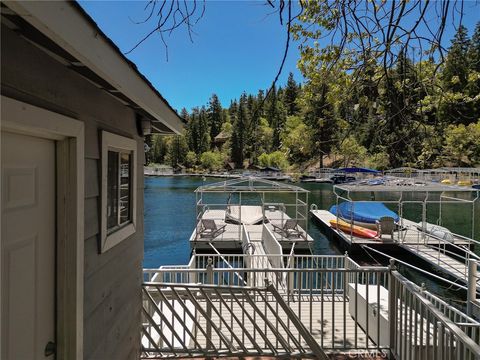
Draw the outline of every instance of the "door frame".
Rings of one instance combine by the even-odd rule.
[[[69,117],[1,95],[1,130],[49,139],[56,141],[56,251],[56,341],[56,359],[83,359],[83,313],[84,291],[84,152],[85,136],[84,123]],[[0,280],[2,266],[0,256]],[[0,286],[0,309],[2,295]]]

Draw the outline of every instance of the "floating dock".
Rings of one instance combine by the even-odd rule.
[[[332,239],[338,241],[343,249],[353,252],[361,250],[363,245],[372,246],[377,249],[381,248],[388,250],[402,249],[421,259],[439,271],[450,276],[455,279],[460,281],[464,284],[468,284],[468,265],[464,262],[458,260],[458,254],[454,254],[455,247],[464,247],[468,252],[472,242],[462,237],[457,236],[453,233],[453,241],[449,242],[435,238],[430,235],[423,232],[418,228],[416,223],[407,219],[400,219],[403,225],[402,229],[394,232],[393,237],[389,236],[385,236],[379,239],[368,239],[357,237],[331,227],[330,220],[336,220],[337,216],[326,210],[311,210],[311,214],[321,225],[328,236]],[[480,288],[480,278],[477,281],[477,287]]]
[[[375,245],[391,245],[397,242],[396,240],[401,239],[401,242],[405,244],[417,244],[420,242],[430,245],[439,245],[439,240],[433,237],[429,237],[418,228],[416,223],[407,219],[402,219],[403,229],[394,232],[393,239],[389,236],[383,236],[379,239],[368,239],[359,237],[345,233],[342,231],[332,228],[330,222],[332,220],[337,220],[337,216],[326,210],[311,210],[310,212],[316,220],[318,220],[322,226],[329,229],[336,237],[349,246],[364,244]],[[472,245],[469,240],[454,235],[454,244],[459,245]]]
[[[308,222],[308,190],[292,185],[256,178],[250,177],[224,181],[202,186],[195,190],[196,196],[197,224],[189,240],[192,251],[208,252],[212,250],[212,244],[218,252],[225,252],[246,253],[247,250],[259,253],[290,253],[292,248],[305,252],[311,252],[313,238],[307,234]]]
[[[300,235],[285,236],[275,230],[274,225],[281,228],[285,221],[291,218],[283,212],[275,209],[265,209],[265,223],[250,225],[244,225],[248,236],[250,240],[258,251],[266,252],[260,248],[263,248],[264,239],[262,239],[263,230],[263,226],[267,227],[270,232],[275,238],[282,248],[284,252],[289,253],[294,243],[295,249],[309,251],[313,243],[313,239],[299,224],[297,227]],[[201,237],[196,228],[190,238],[191,249],[201,250],[211,250],[210,242],[221,252],[227,250],[236,250],[241,252],[243,244],[242,240],[244,235],[242,228],[243,225],[230,223],[226,222],[226,210],[207,210],[202,214],[202,219],[214,220],[218,229],[225,226],[224,231],[213,237]]]

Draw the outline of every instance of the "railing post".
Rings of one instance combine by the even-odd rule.
[[[472,317],[473,309],[473,304],[476,300],[477,274],[477,266],[478,264],[476,260],[469,259],[468,264],[468,277],[467,300],[467,315]]]
[[[350,272],[345,272],[344,275],[344,279],[343,283],[344,289],[343,288],[344,294],[344,295],[348,296],[348,282],[350,282],[352,277],[352,273]],[[349,266],[348,251],[345,251],[344,257],[344,261],[343,268],[348,269],[352,268]],[[348,263],[348,267],[347,265]]]
[[[206,269],[207,279],[206,278],[207,284],[213,284],[213,269],[212,262],[213,262],[212,258],[208,258],[207,263]]]
[[[206,269],[207,275],[207,283],[209,284],[213,284],[213,273],[212,258],[208,258]],[[207,349],[211,349],[212,329],[210,320],[209,322],[208,320],[206,325],[207,343]],[[206,301],[206,311],[208,319],[212,319],[212,310],[211,305],[209,301]],[[210,292],[206,291],[205,294],[210,297]]]
[[[389,309],[389,340],[390,358],[395,358],[395,347],[396,341],[395,337],[397,308],[397,300],[395,278],[393,275],[393,273],[396,269],[395,263],[393,259],[390,259],[390,262],[388,274],[389,280],[388,278]],[[402,304],[399,305],[402,306]]]
[[[439,320],[437,323],[438,334],[437,339],[437,343],[439,344],[434,344],[434,346],[438,346],[437,358],[439,359],[443,359],[444,358],[445,348],[444,339],[445,341],[445,333],[443,325]]]

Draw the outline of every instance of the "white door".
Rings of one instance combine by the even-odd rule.
[[[2,299],[1,320],[2,324],[1,349],[1,359],[53,359],[53,356],[45,357],[46,343],[55,341],[55,234],[56,230],[55,197],[55,141],[17,134],[1,132],[1,179],[2,183],[1,200],[1,256],[2,276],[1,281]]]

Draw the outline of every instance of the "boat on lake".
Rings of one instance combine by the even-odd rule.
[[[360,201],[356,202],[344,202],[337,205],[333,205],[330,209],[330,212],[345,221],[366,228],[373,229],[377,228],[376,222],[380,220],[383,217],[390,217],[394,219],[394,222],[398,222],[400,218],[397,213],[393,212],[382,203],[365,201]]]
[[[331,226],[334,228],[341,230],[346,233],[351,233],[356,236],[364,238],[374,239],[378,237],[378,232],[374,230],[364,227],[352,224],[340,219],[339,220],[333,219],[329,221]]]

